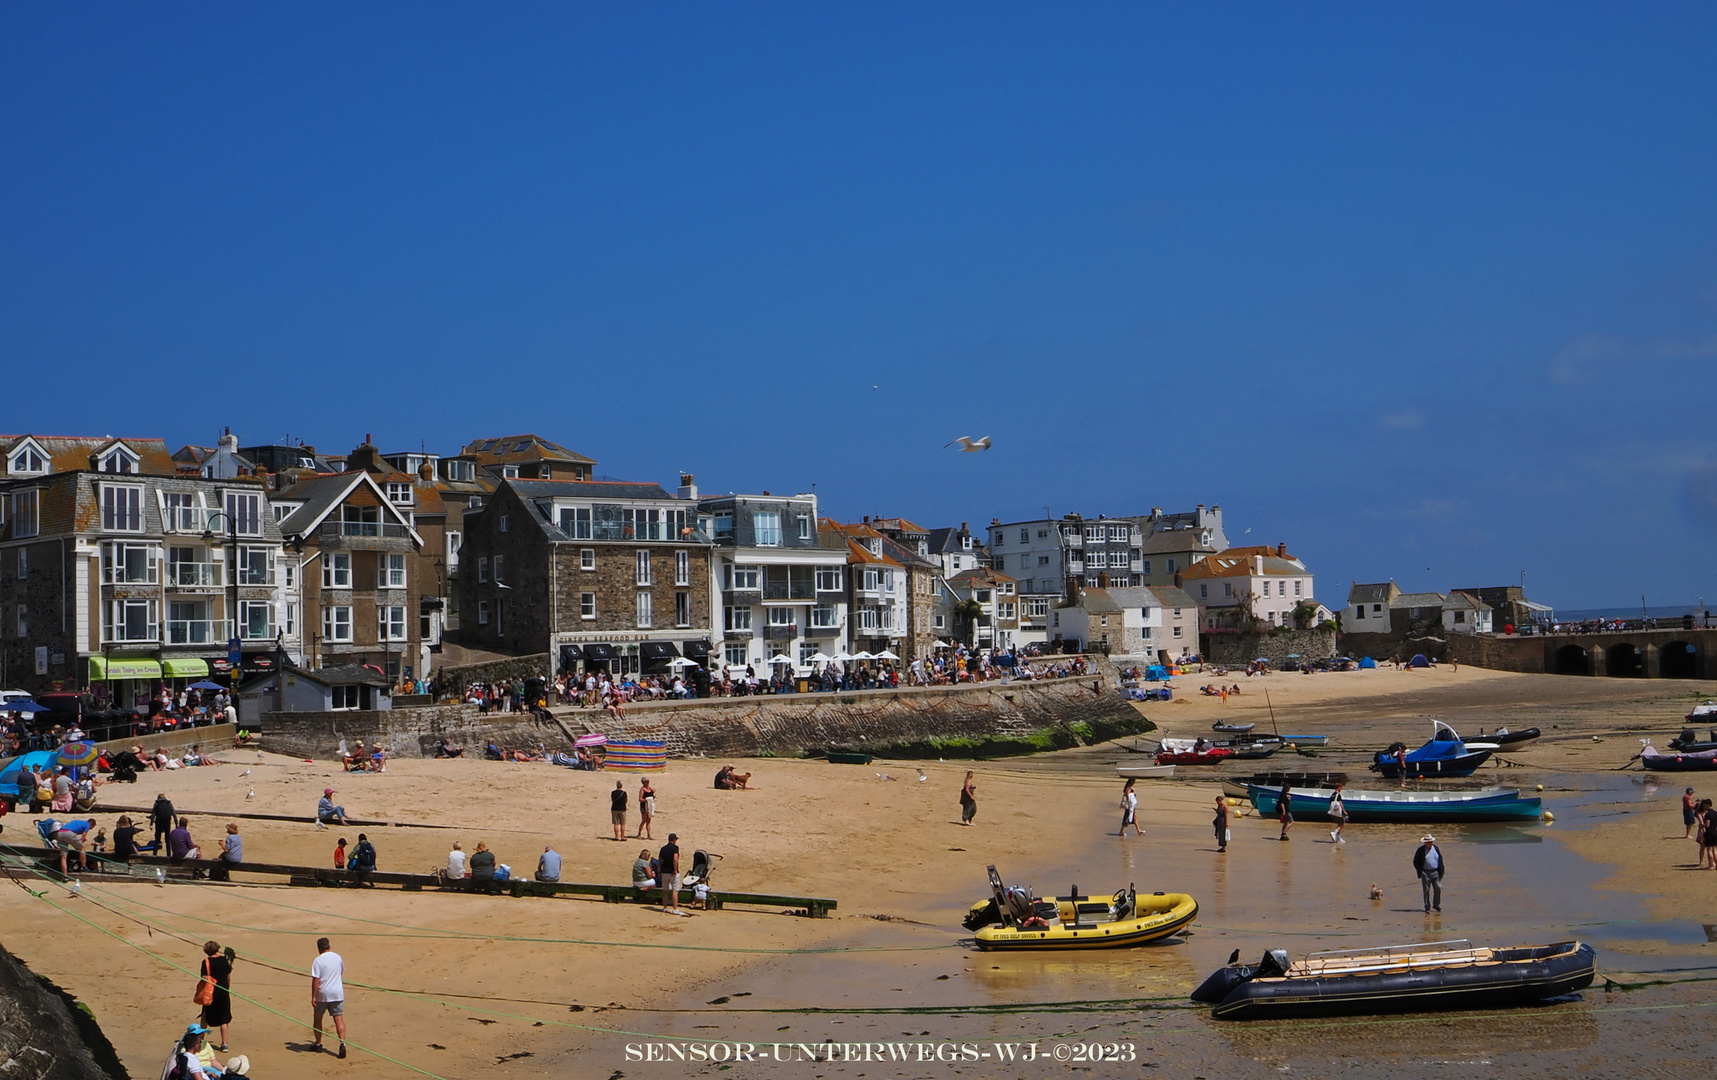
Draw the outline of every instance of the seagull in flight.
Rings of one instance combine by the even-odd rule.
[[[975,441],[968,436],[962,436],[956,440],[945,445],[944,449],[959,445],[962,452],[968,452],[987,451],[991,446],[991,439],[988,435]]]

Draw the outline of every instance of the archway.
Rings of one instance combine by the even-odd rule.
[[[1607,674],[1612,677],[1643,677],[1645,673],[1642,654],[1632,643],[1622,643],[1610,647],[1606,652],[1606,664]]]
[[[1591,675],[1590,662],[1584,649],[1578,645],[1568,644],[1557,649],[1553,655],[1553,673],[1568,675]]]
[[[1662,646],[1659,653],[1660,661],[1660,673],[1662,678],[1689,679],[1698,678],[1698,652],[1693,644],[1683,641],[1675,641]]]

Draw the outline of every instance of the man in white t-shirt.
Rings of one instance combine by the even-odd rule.
[[[346,1028],[343,1016],[344,995],[343,986],[343,959],[331,949],[329,939],[325,937],[317,940],[318,955],[311,966],[311,993],[313,1013],[313,1043],[318,1048],[322,1047],[324,1014],[332,1016],[339,1043],[337,1057],[344,1059],[347,1054],[345,1042]]]
[[[446,875],[447,879],[455,881],[464,879],[468,872],[467,868],[468,860],[467,854],[463,851],[461,842],[455,841],[448,855]]]

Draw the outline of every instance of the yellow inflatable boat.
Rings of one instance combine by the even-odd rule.
[[[1079,895],[1076,885],[1070,897],[1031,898],[1022,887],[1006,888],[993,865],[989,869],[992,897],[973,905],[964,925],[975,932],[977,946],[983,950],[1114,948],[1136,946],[1183,932],[1197,917],[1198,905],[1191,895],[1159,892],[1141,896],[1130,886],[1105,899]]]

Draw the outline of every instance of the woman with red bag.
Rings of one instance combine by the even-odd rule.
[[[219,1032],[220,1040],[215,1049],[224,1053],[227,1049],[228,1027],[232,1021],[231,1002],[229,987],[235,953],[230,947],[223,954],[218,943],[212,940],[203,945],[205,957],[202,963],[201,975],[194,1001],[203,1006],[201,1020],[203,1026]]]

